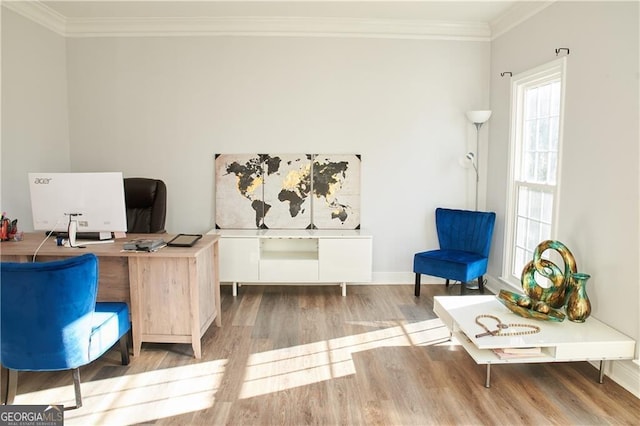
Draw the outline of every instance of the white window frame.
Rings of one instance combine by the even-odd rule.
[[[563,57],[513,76],[511,82],[511,118],[509,152],[509,168],[507,186],[506,209],[503,263],[501,280],[516,288],[521,288],[520,275],[517,271],[511,271],[515,256],[516,220],[518,199],[517,191],[520,186],[520,181],[516,182],[519,163],[521,157],[520,152],[523,145],[524,107],[524,90],[542,85],[559,79],[561,85],[558,124],[558,134],[556,176],[555,185],[542,185],[530,182],[525,185],[537,189],[549,190],[553,197],[553,204],[551,214],[550,239],[555,239],[557,234],[558,206],[560,197],[563,130],[566,83],[566,58]],[[536,247],[526,247],[532,249]]]

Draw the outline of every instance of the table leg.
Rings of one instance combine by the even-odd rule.
[[[491,364],[488,363],[487,365],[486,372],[486,377],[485,386],[486,388],[490,388],[490,370]]]
[[[604,375],[605,360],[600,360],[599,375],[599,383],[601,384],[603,383]]]

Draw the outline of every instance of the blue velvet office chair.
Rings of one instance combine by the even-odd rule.
[[[128,304],[120,302],[96,302],[98,286],[98,258],[93,254],[84,254],[55,261],[30,263],[3,262],[0,266],[0,360],[3,367],[8,369],[7,382],[3,384],[3,403],[11,404],[16,394],[18,371],[42,371],[73,370],[76,406],[67,408],[82,407],[79,367],[88,364],[102,355],[119,341],[123,366],[129,364],[128,335],[130,328]]]
[[[414,254],[415,296],[420,296],[420,288],[421,274],[429,275],[446,279],[446,287],[451,279],[465,283],[478,278],[479,291],[484,293],[483,276],[486,273],[491,242],[495,221],[495,213],[451,209],[437,208],[435,213],[437,233],[440,249],[422,252]]]

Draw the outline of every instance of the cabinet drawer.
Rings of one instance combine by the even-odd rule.
[[[314,282],[318,281],[318,259],[306,258],[303,256],[284,258],[268,258],[263,257],[260,261],[260,268],[259,273],[261,282]]]

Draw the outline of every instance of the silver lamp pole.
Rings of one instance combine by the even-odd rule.
[[[467,118],[475,125],[476,129],[476,147],[474,155],[475,161],[474,168],[476,172],[475,205],[475,210],[478,211],[478,203],[479,181],[479,153],[480,133],[480,129],[485,122],[490,118],[492,111],[488,110],[483,110],[481,111],[468,111],[466,114]]]

